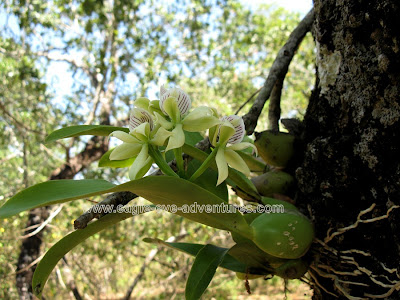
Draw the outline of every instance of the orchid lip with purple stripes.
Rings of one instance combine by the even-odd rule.
[[[229,138],[228,143],[233,144],[239,143],[243,140],[245,133],[245,127],[244,122],[242,118],[236,115],[231,115],[229,116],[225,116],[221,118],[221,121],[228,121],[234,126],[235,132],[232,136],[232,137]]]
[[[181,89],[179,88],[172,88],[167,90],[163,85],[160,88],[160,107],[162,111],[165,115],[168,115],[164,107],[164,104],[167,99],[171,97],[176,99],[177,105],[179,111],[181,116],[182,116],[186,115],[191,107],[191,100],[188,94]]]
[[[154,126],[153,119],[149,112],[141,108],[135,107],[132,111],[130,115],[129,124],[129,129],[131,133],[136,127],[146,122],[150,124],[150,130],[153,130]]]

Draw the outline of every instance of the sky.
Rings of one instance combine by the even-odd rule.
[[[288,10],[294,12],[298,12],[302,15],[300,16],[305,16],[312,7],[313,3],[312,4],[312,0],[279,0],[281,1],[273,0],[241,0],[240,2],[249,7],[250,8],[255,8],[259,6],[257,5],[264,4],[274,4],[274,5],[283,7]]]
[[[73,80],[69,71],[68,70],[68,63],[54,62],[48,67],[45,78],[46,83],[53,88],[56,93],[55,102],[60,104],[64,103],[64,97],[69,94],[73,83]],[[244,5],[251,9],[256,9],[261,4],[270,4],[283,7],[289,11],[300,13],[301,17],[305,16],[312,7],[312,0],[239,0]],[[8,25],[16,32],[18,27],[16,20],[10,17]],[[4,27],[5,18],[6,20],[4,11],[0,11],[0,28]]]

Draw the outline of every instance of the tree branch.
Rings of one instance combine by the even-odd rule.
[[[299,24],[291,34],[286,44],[280,50],[271,68],[269,75],[264,84],[264,85],[249,112],[243,117],[246,128],[247,134],[252,134],[257,124],[259,117],[266,102],[269,98],[272,90],[278,78],[282,78],[287,72],[290,63],[300,43],[308,31],[309,31],[314,20],[314,10],[312,9]]]

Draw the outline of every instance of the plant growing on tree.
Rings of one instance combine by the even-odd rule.
[[[258,150],[251,142],[243,142],[245,127],[243,119],[235,115],[219,118],[215,109],[203,106],[190,110],[192,104],[189,95],[179,88],[166,89],[162,86],[160,90],[160,100],[138,99],[129,119],[129,128],[100,125],[85,125],[62,128],[48,135],[47,142],[83,135],[95,135],[115,137],[121,140],[122,144],[104,154],[99,163],[103,167],[129,167],[129,176],[131,180],[118,186],[100,179],[84,180],[56,180],[38,184],[20,192],[6,202],[0,210],[0,217],[8,217],[32,208],[113,192],[130,192],[143,197],[157,205],[174,205],[178,208],[173,212],[195,222],[230,232],[237,243],[229,249],[209,244],[168,243],[155,239],[145,239],[146,242],[163,244],[196,257],[187,282],[185,295],[187,299],[199,299],[213,277],[218,266],[234,271],[247,280],[258,276],[277,275],[287,279],[300,278],[307,270],[307,262],[302,259],[312,243],[314,233],[312,223],[292,205],[284,201],[263,197],[260,192],[248,178],[254,155],[242,151],[248,149]],[[40,297],[49,275],[60,259],[75,246],[98,231],[132,216],[132,213],[117,211],[107,215],[83,229],[71,233],[50,248],[36,269],[32,283],[35,294]],[[226,191],[228,183],[263,205],[280,204],[284,211],[264,213],[258,211],[263,207],[257,206],[258,212],[243,214],[231,204]],[[210,154],[195,148],[194,144],[202,139],[202,134],[206,129],[213,149]],[[154,162],[162,173],[144,177]],[[196,170],[189,171],[188,166],[193,158],[202,162]],[[194,213],[184,210],[191,205],[201,205],[207,209],[199,209]],[[218,180],[205,174],[210,168],[218,172]],[[173,152],[176,166],[167,158],[169,149]],[[141,208],[140,213],[152,211],[155,205]],[[183,153],[192,158],[183,159]],[[273,194],[283,191],[276,188]]]

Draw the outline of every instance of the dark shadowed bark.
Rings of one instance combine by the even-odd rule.
[[[370,299],[375,298],[400,299],[400,171],[399,157],[400,131],[400,15],[399,2],[395,0],[361,1],[316,0],[314,31],[317,47],[317,83],[305,117],[304,145],[298,151],[304,151],[304,157],[296,172],[299,190],[296,197],[298,205],[312,217],[315,225],[317,239],[313,247],[314,260],[310,270],[315,287],[314,299],[348,298],[353,299]]]

